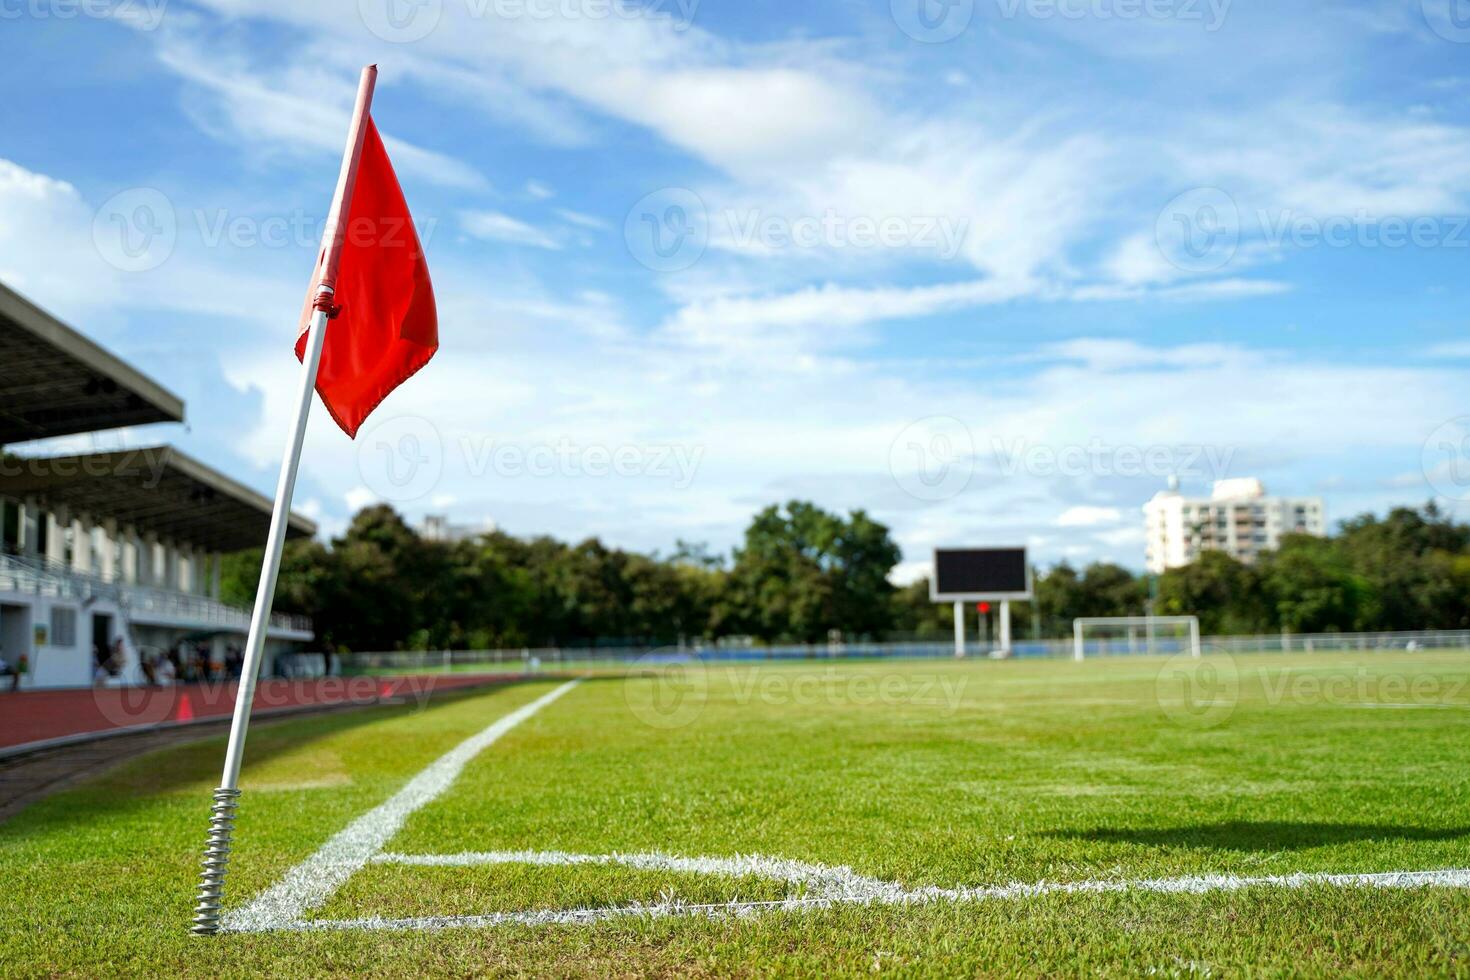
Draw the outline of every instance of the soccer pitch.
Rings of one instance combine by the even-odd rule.
[[[19,974],[453,973],[659,974],[936,972],[978,974],[1464,974],[1470,971],[1470,872],[1470,782],[1470,652],[1425,652],[1069,661],[727,665],[519,684],[418,708],[380,709],[263,726],[251,735],[226,900],[232,932],[208,939],[187,935],[202,837],[222,739],[154,753],[79,789],[47,799],[0,826],[0,973]]]

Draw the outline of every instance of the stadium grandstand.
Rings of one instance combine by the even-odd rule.
[[[243,644],[251,612],[221,601],[222,555],[263,543],[270,518],[271,500],[168,445],[62,455],[17,453],[13,445],[184,419],[184,403],[156,382],[0,283],[0,523],[0,654],[12,668],[20,665],[23,688],[137,683],[145,679],[145,663],[180,644],[207,651],[213,665],[223,664],[228,648]],[[295,650],[314,638],[310,621],[300,617],[275,615],[268,636],[267,657]],[[290,535],[307,538],[317,530],[311,521],[292,514]]]

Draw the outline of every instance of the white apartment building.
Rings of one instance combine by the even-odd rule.
[[[1179,491],[1177,480],[1170,480],[1170,488],[1155,495],[1144,507],[1147,540],[1146,560],[1149,571],[1156,573],[1190,564],[1203,550],[1222,550],[1246,564],[1253,563],[1262,551],[1277,549],[1283,534],[1303,533],[1321,536],[1327,532],[1323,499],[1269,497],[1262,482],[1252,477],[1217,481],[1209,498],[1188,498]]]
[[[460,524],[452,523],[447,515],[426,515],[423,521],[417,528],[417,532],[424,540],[445,543],[458,543],[475,540],[484,535],[492,533],[498,529],[495,521],[486,518],[481,524]]]

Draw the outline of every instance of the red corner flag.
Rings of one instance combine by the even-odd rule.
[[[337,315],[327,328],[316,388],[330,414],[350,437],[354,437],[365,419],[392,391],[425,365],[438,349],[436,307],[429,272],[411,216],[380,135],[370,117],[366,119],[359,165],[348,205],[343,207],[339,226],[340,258],[332,299]],[[311,282],[295,348],[299,360],[304,357],[319,282],[329,281],[330,270],[326,269],[328,248],[323,250]]]

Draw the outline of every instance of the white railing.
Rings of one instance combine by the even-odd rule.
[[[66,566],[41,557],[0,554],[0,590],[46,597],[81,600],[104,599],[117,603],[132,620],[148,623],[167,622],[190,626],[216,626],[245,631],[249,624],[251,610],[226,604],[210,597],[107,580],[103,577],[75,571]],[[272,629],[297,633],[310,633],[313,627],[309,617],[285,614],[272,614]]]
[[[548,669],[594,663],[616,664],[666,660],[770,662],[828,659],[952,659],[955,653],[952,640],[885,643],[793,644],[764,647],[753,645],[720,646],[604,648],[519,648],[466,651],[391,651],[342,654],[343,670],[354,673],[369,670],[448,670],[471,667],[504,670]],[[1257,636],[1206,636],[1199,639],[1203,654],[1300,653],[1362,652],[1446,649],[1470,651],[1470,630],[1303,634],[1269,634]],[[1075,658],[1075,638],[1013,641],[1013,655],[1020,658]],[[1086,656],[1118,657],[1148,653],[1139,643],[1131,648],[1125,640],[1087,640]],[[1156,636],[1153,652],[1164,655],[1190,651],[1192,644],[1189,636]],[[969,643],[966,649],[969,656],[984,657],[996,651],[993,644]]]

